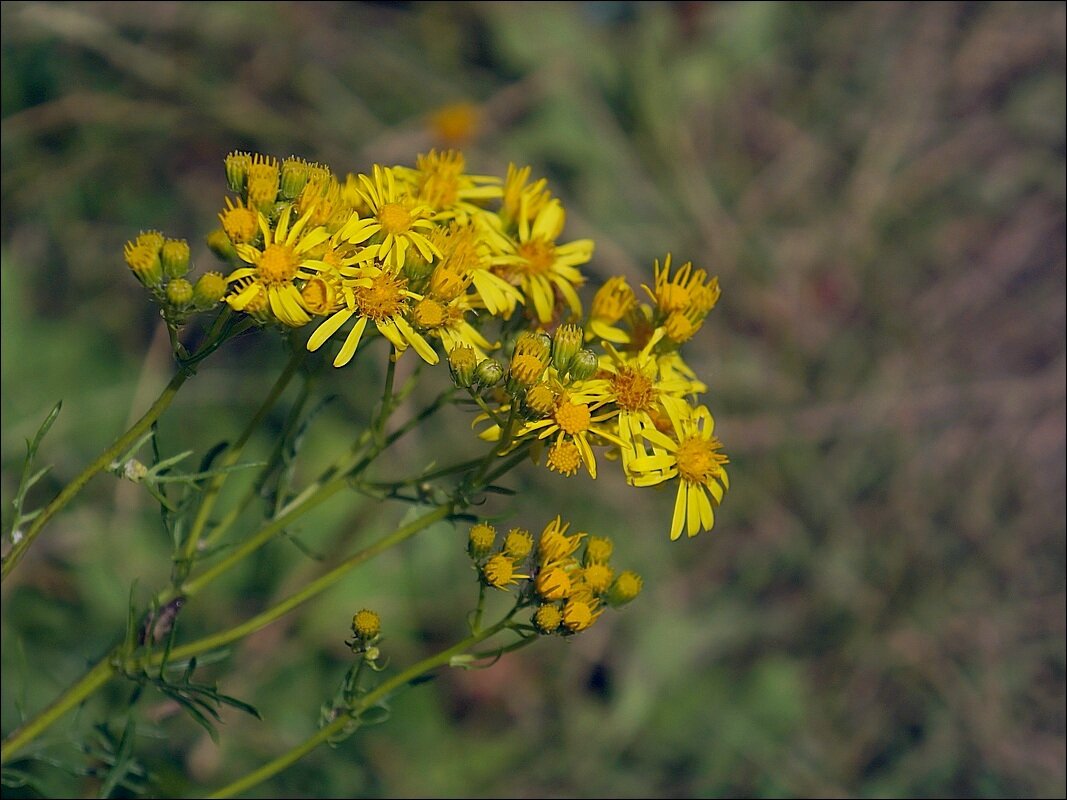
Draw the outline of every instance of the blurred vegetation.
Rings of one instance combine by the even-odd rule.
[[[1063,796],[1065,792],[1065,8],[1064,3],[810,4],[746,3],[2,3],[2,442],[5,515],[17,484],[25,444],[57,399],[65,405],[40,454],[54,468],[34,495],[42,503],[140,413],[170,375],[166,335],[121,258],[121,243],[147,228],[190,238],[200,270],[212,263],[203,241],[226,191],[221,159],[235,147],[325,161],[343,174],[379,161],[407,164],[430,146],[462,145],[472,172],[501,174],[509,161],[533,165],[566,201],[569,234],[595,237],[594,280],[620,271],[638,285],[666,250],[720,275],[724,298],[687,356],[707,383],[734,480],[711,535],[669,543],[670,493],[642,492],[638,505],[620,483],[523,470],[518,520],[533,527],[560,510],[580,527],[616,536],[618,560],[642,565],[647,589],[641,600],[572,641],[547,640],[484,671],[454,671],[400,696],[387,723],[311,755],[257,790],[264,796],[376,797]],[[352,612],[367,605],[383,614],[386,654],[399,666],[459,637],[475,588],[459,533],[440,529],[354,573],[343,585],[243,643],[218,670],[224,691],[258,705],[265,721],[227,714],[220,747],[161,698],[145,708],[137,748],[160,796],[186,796],[252,769],[306,736],[347,665],[343,641]],[[150,502],[131,485],[99,477],[41,539],[3,588],[3,732],[42,707],[121,635],[130,584],[155,587],[168,575],[167,545]],[[392,528],[404,510],[360,501],[331,504],[297,535],[314,557],[278,541],[247,572],[208,591],[182,619],[183,638],[244,618],[348,550],[361,531]],[[216,355],[184,390],[159,430],[165,446],[206,449],[234,432],[285,361],[275,340],[249,335]],[[119,737],[126,687],[117,683],[48,733],[48,759],[85,766],[70,743],[101,722],[100,741]],[[311,430],[310,452],[324,452],[374,404],[360,389],[381,367],[368,361],[319,388],[340,395]],[[95,794],[98,781],[37,762],[20,763],[51,796]],[[434,448],[462,448],[469,421],[460,416],[399,452],[408,467]],[[478,112],[467,139],[443,139],[432,113],[464,101]],[[268,449],[270,428],[252,446]]]

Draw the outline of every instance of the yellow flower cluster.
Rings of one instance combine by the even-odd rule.
[[[225,303],[259,323],[289,329],[312,326],[305,346],[314,352],[336,339],[335,367],[349,363],[366,336],[379,334],[390,342],[396,359],[410,347],[429,365],[445,359],[454,381],[475,396],[484,411],[475,422],[483,439],[496,442],[502,457],[523,446],[555,473],[571,477],[583,469],[596,479],[601,458],[620,465],[630,486],[677,485],[670,538],[711,529],[729,480],[711,412],[696,399],[707,389],[681,357],[680,348],[694,336],[720,297],[718,279],[689,263],[673,266],[670,254],[654,264],[652,281],[636,292],[624,276],[612,276],[598,289],[586,313],[577,292],[587,280],[580,269],[593,255],[593,241],[565,239],[565,210],[543,179],[533,180],[530,168],[510,165],[505,178],[468,174],[463,154],[450,150],[418,155],[414,167],[374,165],[369,173],[338,178],[328,167],[293,157],[280,161],[260,154],[232,153],[225,161],[230,196],[218,216],[222,227],[207,238],[212,249],[233,266],[225,278]],[[126,260],[146,285],[159,284],[161,241],[140,242],[129,243]]]
[[[587,629],[599,618],[607,606],[619,607],[633,600],[643,588],[641,578],[631,570],[617,574],[609,563],[614,548],[610,539],[579,533],[568,535],[570,525],[557,516],[547,524],[536,541],[530,532],[520,528],[510,529],[497,550],[495,529],[485,522],[472,526],[469,535],[468,550],[485,585],[505,591],[515,588],[521,602],[533,608],[531,621],[535,629],[542,634],[573,634]]]

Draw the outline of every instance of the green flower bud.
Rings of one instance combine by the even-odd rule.
[[[552,345],[552,362],[556,369],[564,373],[568,365],[583,343],[583,331],[579,326],[568,324],[559,326],[554,333]]]
[[[637,573],[628,570],[623,572],[616,577],[609,590],[606,599],[609,605],[617,608],[631,601],[642,591],[643,581]]]
[[[160,253],[160,257],[164,274],[169,278],[180,278],[185,276],[189,270],[190,258],[190,247],[185,239],[168,239],[163,244]]]
[[[490,358],[486,358],[479,363],[474,373],[474,383],[483,388],[488,388],[494,386],[502,379],[504,372],[504,368],[496,359]]]
[[[294,156],[284,160],[281,165],[280,176],[280,193],[283,200],[293,200],[300,194],[308,180],[309,171],[307,162]]]
[[[494,527],[486,523],[480,523],[473,526],[470,530],[468,544],[468,552],[472,559],[479,560],[486,557],[491,551],[495,543],[496,536],[496,532]]]
[[[200,310],[206,310],[217,304],[227,292],[228,284],[224,277],[219,272],[209,272],[200,276],[193,288],[193,305]]]
[[[575,353],[568,366],[570,376],[576,380],[585,380],[595,375],[599,367],[598,359],[595,353],[587,349],[580,349]]]
[[[252,163],[251,153],[234,151],[225,158],[225,168],[228,186],[230,190],[236,193],[243,192],[248,171]]]
[[[157,287],[162,283],[163,275],[162,265],[159,256],[158,248],[153,249],[150,245],[143,243],[127,242],[124,249],[124,257],[128,266],[144,286],[152,288]]]
[[[167,302],[177,310],[183,310],[189,307],[193,299],[194,291],[193,287],[185,278],[175,278],[168,283],[165,290]]]
[[[234,244],[226,233],[222,228],[217,228],[209,233],[206,238],[206,242],[208,246],[221,260],[229,262],[238,258]]]

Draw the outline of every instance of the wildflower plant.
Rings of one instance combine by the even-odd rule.
[[[177,372],[147,413],[45,506],[28,512],[27,495],[45,471],[33,467],[41,441],[60,411],[57,405],[30,444],[3,562],[5,580],[53,518],[100,471],[140,485],[158,502],[173,545],[171,578],[144,603],[131,596],[126,632],[83,677],[4,739],[2,759],[14,782],[22,759],[44,758],[38,737],[105,684],[122,680],[169,697],[214,736],[222,706],[256,714],[256,709],[198,677],[199,664],[325,591],[359,565],[431,527],[457,529],[456,554],[465,549],[472,573],[468,636],[411,666],[391,663],[388,621],[366,607],[353,614],[348,645],[353,661],[332,696],[323,700],[317,733],[210,796],[225,797],[248,791],[322,744],[334,744],[389,715],[389,698],[441,667],[478,668],[547,636],[574,637],[639,596],[643,579],[624,564],[615,566],[615,544],[600,531],[577,530],[561,511],[550,518],[505,523],[509,513],[476,516],[488,493],[509,496],[506,475],[530,462],[565,479],[618,469],[634,491],[663,486],[674,492],[673,514],[662,526],[670,540],[710,530],[730,480],[711,412],[700,399],[707,389],[681,354],[719,300],[718,280],[690,262],[655,261],[650,281],[634,289],[623,275],[607,278],[586,308],[581,298],[595,242],[567,236],[564,205],[529,167],[509,166],[505,177],[468,174],[463,154],[453,150],[417,155],[414,166],[382,165],[341,178],[325,165],[236,151],[224,159],[228,194],[206,241],[220,263],[194,277],[188,242],[144,231],[125,244],[124,262],[158,308],[170,336]],[[189,641],[179,634],[181,620],[198,611],[197,594],[277,538],[298,518],[337,495],[352,492],[414,508],[395,530],[343,560],[282,601],[231,628]],[[201,362],[233,338],[252,329],[286,342],[291,358],[243,431],[189,468],[190,451],[160,454],[154,426]],[[300,486],[280,479],[310,418],[311,377],[316,369],[350,370],[355,359],[383,360],[385,374],[375,415],[319,476]],[[472,430],[464,435],[478,455],[410,471],[408,476],[383,481],[374,468],[398,441],[451,406],[468,412]],[[267,461],[246,459],[245,445],[294,379],[306,385]],[[98,776],[108,790],[147,791],[132,748],[133,703],[124,735]],[[233,500],[221,490],[236,471],[255,475],[246,493]],[[417,385],[434,387],[437,396],[415,412],[401,410]],[[259,520],[249,510],[266,485],[275,485],[273,503]],[[410,358],[412,376],[398,385],[396,364]]]

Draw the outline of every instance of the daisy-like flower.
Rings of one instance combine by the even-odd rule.
[[[721,451],[722,443],[713,435],[714,419],[706,407],[686,408],[686,413],[680,413],[672,406],[667,406],[674,436],[668,436],[653,425],[642,427],[640,437],[653,447],[651,455],[642,447],[642,453],[627,463],[628,481],[635,486],[651,486],[676,478],[678,483],[670,534],[672,540],[679,538],[684,527],[689,537],[695,536],[702,530],[711,530],[714,524],[714,509],[721,501],[725,490],[729,488],[729,479],[725,469],[728,459]]]
[[[662,316],[667,317],[678,312],[701,319],[708,314],[718,301],[720,293],[717,277],[708,278],[707,272],[702,269],[693,270],[691,262],[686,262],[671,275],[671,254],[667,253],[662,266],[657,259],[654,263],[654,288],[642,285]]]
[[[435,364],[439,361],[439,355],[420,333],[414,329],[406,317],[409,312],[411,302],[424,299],[419,295],[407,290],[405,278],[381,267],[372,265],[359,268],[357,277],[343,278],[341,282],[342,307],[323,322],[307,341],[307,348],[311,351],[317,350],[353,316],[359,316],[332,363],[337,368],[348,363],[354,356],[368,323],[372,320],[380,333],[392,343],[399,355],[410,346],[428,363]]]
[[[415,199],[431,208],[437,221],[479,213],[483,210],[479,203],[502,196],[499,177],[470,175],[465,173],[466,163],[462,153],[455,150],[446,150],[439,153],[434,149],[427,153],[417,155],[415,168],[394,167],[397,176],[408,184]]]
[[[543,419],[527,423],[519,432],[519,438],[535,433],[540,440],[555,437],[549,450],[547,463],[549,468],[567,476],[574,475],[583,464],[591,478],[597,478],[597,467],[594,453],[588,437],[592,434],[622,447],[622,442],[607,426],[600,424],[616,415],[614,410],[599,414],[594,413],[603,403],[588,404],[574,401],[567,392],[558,398],[550,415]]]
[[[634,353],[622,353],[609,343],[604,343],[608,354],[601,358],[598,376],[582,384],[582,397],[588,401],[614,404],[618,410],[618,435],[623,444],[621,451],[624,467],[638,450],[635,441],[643,427],[653,425],[653,417],[660,418],[669,404],[673,405],[677,414],[685,413],[685,396],[705,392],[706,385],[673,369],[661,370],[661,362],[674,364],[675,354],[657,356],[652,352],[665,333],[659,328],[641,351]]]
[[[576,291],[584,282],[585,278],[577,267],[590,261],[594,245],[591,239],[582,239],[559,245],[555,241],[564,228],[565,214],[558,200],[553,199],[545,204],[533,219],[532,224],[524,217],[519,219],[517,240],[507,238],[502,240],[503,252],[492,259],[494,270],[511,283],[521,288],[528,307],[533,307],[540,322],[547,323],[554,317],[557,292],[575,316],[581,316],[581,303]]]
[[[265,294],[270,310],[279,321],[291,327],[298,327],[311,321],[300,291],[294,282],[312,277],[315,273],[307,268],[307,253],[330,237],[324,228],[318,228],[305,232],[308,216],[301,217],[290,228],[291,206],[282,212],[273,231],[263,215],[259,214],[258,223],[263,236],[263,249],[244,243],[236,244],[237,255],[250,266],[237,269],[226,278],[229,283],[236,284],[227,301],[234,310],[243,311],[261,295]]]
[[[374,165],[373,178],[363,175],[358,176],[362,187],[357,191],[369,209],[367,217],[352,216],[341,229],[342,237],[353,244],[362,244],[378,234],[381,238],[379,256],[383,263],[395,270],[403,269],[408,248],[414,247],[427,263],[440,255],[425,233],[435,227],[429,218],[434,212],[429,206],[417,202],[404,192],[404,185],[397,181],[396,174],[391,168]]]
[[[487,357],[487,352],[495,348],[496,344],[489,341],[466,320],[466,314],[473,310],[469,295],[463,293],[447,301],[430,294],[413,304],[411,314],[412,320],[418,329],[441,340],[446,353],[451,353],[456,347],[464,345],[472,348],[481,360]]]
[[[477,306],[484,308],[493,316],[510,317],[518,303],[523,301],[522,293],[514,286],[491,271],[491,251],[485,235],[489,228],[486,224],[474,225],[453,220],[447,227],[438,227],[429,238],[441,255],[434,269],[430,284],[437,283],[434,293],[443,298],[448,298],[449,293],[457,294],[467,288],[467,284],[473,283],[476,292]]]

